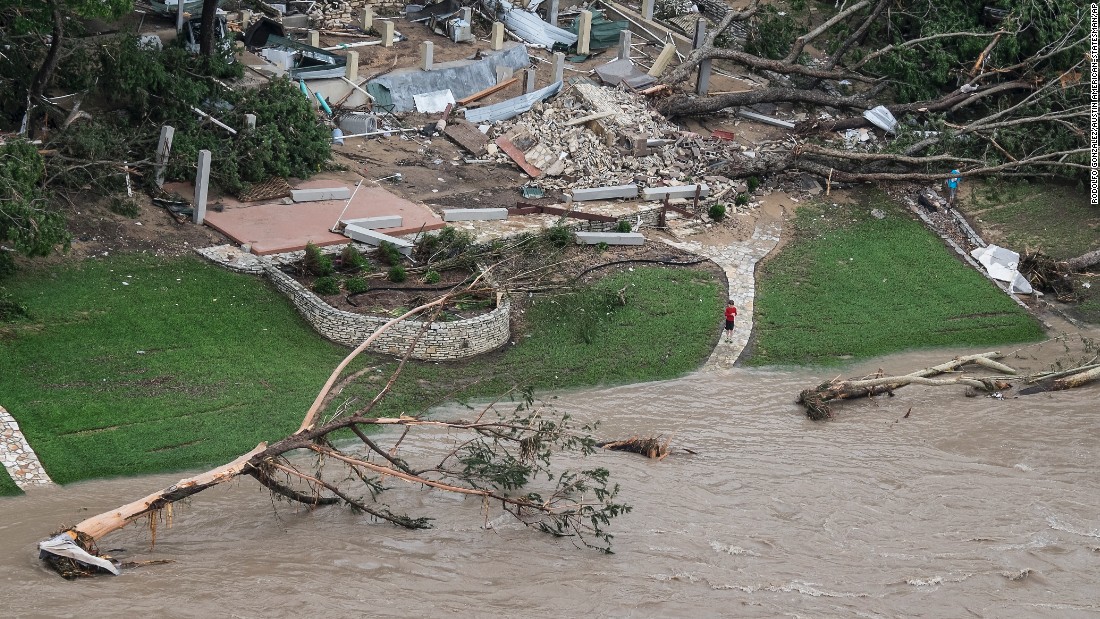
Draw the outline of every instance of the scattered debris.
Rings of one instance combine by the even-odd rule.
[[[621,451],[635,453],[653,459],[662,460],[670,454],[669,446],[671,438],[665,439],[661,435],[654,437],[641,438],[636,436],[629,439],[616,441],[606,441],[597,443],[598,447],[614,451]]]
[[[972,250],[969,254],[985,267],[990,276],[994,279],[1009,283],[1009,293],[1032,294],[1033,289],[1028,280],[1019,273],[1018,268],[1020,257],[1018,253],[995,245],[988,246]]]

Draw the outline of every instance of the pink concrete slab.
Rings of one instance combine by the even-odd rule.
[[[347,243],[349,239],[341,234],[331,232],[345,206],[346,200],[307,202],[293,204],[273,203],[243,203],[223,196],[224,211],[220,212],[207,209],[205,223],[240,244],[251,244],[253,254],[264,255],[300,250],[309,242],[319,246]],[[381,229],[377,231],[393,236],[438,229],[446,225],[429,208],[401,198],[381,188],[363,184],[355,195],[343,215],[343,219],[363,218],[399,214],[403,219],[401,227]],[[342,182],[331,180],[314,180],[300,184],[296,188],[338,187]],[[354,192],[354,183],[349,186]]]

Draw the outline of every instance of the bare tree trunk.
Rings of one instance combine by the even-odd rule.
[[[207,57],[212,56],[215,48],[215,21],[218,5],[218,0],[204,0],[201,15],[200,37],[199,46],[201,55]]]
[[[1074,258],[1069,259],[1065,261],[1066,267],[1071,271],[1082,271],[1095,265],[1100,264],[1100,250],[1095,250]]]
[[[64,23],[59,0],[48,0],[52,22],[51,40],[47,55],[34,78],[28,93],[28,107],[26,112],[28,123],[29,134],[33,137],[33,125],[32,120],[34,102],[41,97],[50,81],[59,61],[64,34]]]

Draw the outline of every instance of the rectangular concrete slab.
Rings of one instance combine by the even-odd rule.
[[[642,195],[644,200],[662,200],[666,197],[673,198],[695,198],[696,188],[700,188],[700,197],[706,197],[709,193],[709,188],[705,183],[700,186],[696,184],[671,187],[659,187],[643,188]]]
[[[481,209],[443,209],[443,219],[447,222],[470,221],[506,220],[508,215],[508,210],[505,208],[483,208]]]
[[[644,242],[644,235],[639,233],[588,232],[576,232],[575,234],[578,244],[582,244],[593,245],[601,243],[605,243],[608,245],[642,245]]]
[[[291,189],[291,199],[295,202],[309,202],[331,200],[348,200],[351,196],[351,190],[346,187],[333,187],[317,188]]]
[[[348,217],[340,221],[346,225],[354,225],[361,228],[370,229],[397,228],[402,226],[402,217],[398,215],[386,216],[348,219]]]
[[[344,234],[351,239],[374,246],[379,246],[383,242],[388,242],[394,245],[400,253],[407,256],[411,255],[414,244],[408,241],[372,230],[353,225],[349,225],[344,228]]]
[[[206,224],[224,234],[238,244],[250,244],[254,254],[267,255],[304,249],[308,241],[319,246],[345,244],[349,241],[345,235],[330,232],[340,219],[355,219],[399,215],[403,219],[400,227],[381,229],[392,237],[440,229],[446,225],[430,208],[395,195],[383,188],[363,184],[349,203],[345,200],[335,200],[288,205],[273,201],[244,203],[227,196],[218,198],[225,206],[223,211],[207,211]],[[356,180],[334,180],[330,178],[302,182],[300,187],[330,187],[341,181],[353,186]],[[190,191],[190,184],[178,188],[174,185],[168,189],[187,195]]]
[[[572,196],[574,202],[578,202],[622,198],[633,198],[638,196],[638,187],[634,184],[613,186],[571,190]]]

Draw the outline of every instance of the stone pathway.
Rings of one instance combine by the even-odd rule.
[[[733,343],[726,343],[724,332],[721,340],[702,369],[707,370],[731,368],[735,364],[748,342],[753,326],[753,313],[755,290],[755,267],[778,243],[782,227],[782,221],[759,223],[750,239],[719,246],[707,245],[692,240],[674,241],[664,240],[667,244],[711,259],[723,268],[727,277],[729,289],[729,297],[733,299],[738,311]]]
[[[27,442],[16,421],[4,408],[0,406],[0,462],[16,484],[23,489],[33,486],[49,485],[53,483],[42,466],[33,450]]]

